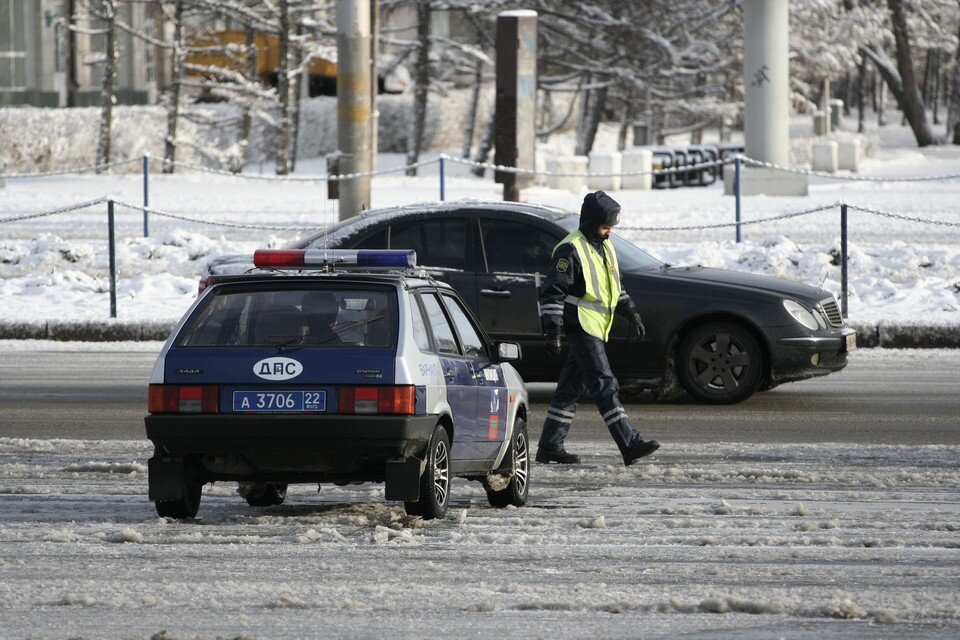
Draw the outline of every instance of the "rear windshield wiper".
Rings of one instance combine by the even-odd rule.
[[[324,344],[334,338],[339,336],[340,333],[361,327],[377,320],[383,319],[385,315],[378,315],[368,318],[355,320],[347,323],[332,330],[333,335],[319,342],[318,344]]]
[[[279,342],[275,343],[278,352],[283,352],[284,348],[298,342],[302,342],[304,340],[304,336],[298,336]]]

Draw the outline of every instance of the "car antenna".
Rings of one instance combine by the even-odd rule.
[[[822,291],[823,286],[828,275],[826,271],[825,271],[819,285],[818,286],[818,291]]]

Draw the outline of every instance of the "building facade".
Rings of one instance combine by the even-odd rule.
[[[89,11],[87,4],[76,0],[0,0],[0,106],[26,105],[47,107],[86,106],[99,104],[106,39],[102,31],[104,23]],[[141,104],[150,101],[155,92],[155,49],[123,30],[116,30],[117,70],[115,81],[116,101],[121,104]],[[149,3],[118,3],[118,19],[135,30],[153,34],[155,20]]]

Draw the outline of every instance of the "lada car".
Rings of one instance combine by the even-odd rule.
[[[156,449],[149,463],[149,495],[161,517],[190,518],[197,515],[204,483],[234,480],[250,506],[282,504],[289,483],[385,482],[385,500],[403,501],[407,512],[427,519],[443,517],[449,504],[451,479],[455,476],[482,481],[492,507],[521,506],[527,502],[530,464],[527,427],[528,397],[522,380],[511,364],[521,357],[518,343],[492,342],[460,296],[448,285],[412,271],[416,259],[413,251],[280,251],[257,251],[254,272],[222,278],[206,289],[182,318],[160,352],[151,378],[146,432]]]
[[[647,329],[647,339],[635,343],[629,342],[627,321],[616,318],[607,349],[614,375],[635,388],[650,388],[661,399],[677,398],[682,389],[700,402],[719,404],[741,402],[757,391],[773,388],[782,383],[830,374],[846,366],[848,352],[856,346],[856,332],[844,322],[834,295],[815,286],[742,272],[695,266],[675,266],[661,262],[615,233],[612,240],[617,251],[623,284],[638,308]],[[527,203],[466,201],[409,205],[368,211],[289,245],[297,249],[413,249],[422,268],[454,286],[494,340],[519,342],[525,358],[516,366],[525,380],[556,382],[563,361],[546,353],[537,303],[540,277],[548,271],[554,246],[579,225],[578,213]],[[250,268],[250,256],[221,256],[210,261],[200,287],[226,274]]]

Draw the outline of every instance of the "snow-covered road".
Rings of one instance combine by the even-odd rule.
[[[383,502],[381,487],[293,486],[286,505],[268,509],[249,509],[229,483],[206,487],[200,518],[192,523],[158,519],[146,499],[146,460],[151,452],[147,442],[0,439],[0,638],[147,638],[165,629],[167,638],[440,637],[621,637],[770,638],[958,637],[960,627],[960,447],[765,444],[673,445],[648,464],[627,469],[609,465],[608,443],[582,443],[586,463],[577,467],[535,466],[529,508],[490,510],[479,485],[455,481],[452,507],[446,520],[429,522],[408,518],[398,504]]]

